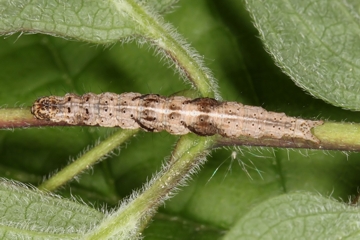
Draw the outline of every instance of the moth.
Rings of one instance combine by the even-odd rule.
[[[63,97],[57,96],[48,96],[37,99],[30,110],[37,119],[42,119],[54,122],[63,122],[73,125],[81,124],[92,126],[96,125],[106,127],[119,127],[125,129],[135,129],[139,128],[151,132],[159,132],[164,130],[175,135],[183,135],[191,132],[201,136],[209,136],[217,134],[229,138],[236,138],[242,136],[246,136],[254,138],[264,138],[280,139],[284,137],[296,138],[317,143],[321,143],[311,132],[311,128],[324,123],[320,121],[306,120],[287,116],[283,113],[271,112],[260,107],[243,105],[237,102],[221,102],[211,98],[200,98],[192,99],[181,96],[164,97],[156,94],[143,94],[131,92],[120,94],[106,92],[101,94],[87,93],[81,96],[69,93]]]

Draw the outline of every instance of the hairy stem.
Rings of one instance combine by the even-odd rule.
[[[281,139],[267,138],[258,138],[258,139],[246,137],[232,138],[225,138],[221,137],[217,139],[215,146],[217,147],[226,146],[264,146],[269,147],[292,148],[305,148],[310,149],[333,150],[360,151],[360,124],[350,123],[345,123],[325,122],[323,125],[317,126],[312,129],[312,132],[315,137],[320,140],[320,143],[316,143],[302,140],[303,139],[293,139],[285,136],[285,137]]]
[[[64,184],[72,179],[83,171],[88,169],[102,158],[118,147],[127,140],[135,134],[136,134],[138,130],[120,130],[116,132],[116,133],[104,140],[99,144],[84,154],[79,158],[46,181],[42,183],[39,187],[40,190],[53,191]]]
[[[204,154],[213,144],[214,138],[202,138],[191,134],[181,138],[177,144],[172,155],[173,156],[169,164],[165,165],[158,175],[148,183],[143,192],[139,195],[133,194],[132,198],[116,212],[110,216],[88,235],[85,239],[108,239],[114,235],[118,239],[135,239],[143,228],[150,216],[154,214],[156,210],[166,199],[170,198],[178,186],[184,183],[191,173],[195,173],[199,166],[203,163],[205,158]]]
[[[259,139],[246,137],[232,138],[228,138],[220,137],[216,139],[215,147],[228,146],[261,146],[287,148],[301,148],[335,150],[360,151],[360,124],[343,122],[339,123],[333,122],[325,122],[323,125],[314,127],[312,131],[315,137],[320,140],[320,144],[316,144],[298,139],[285,138],[279,139],[263,138]],[[22,128],[42,126],[72,126],[62,122],[58,123],[42,120],[35,119],[31,114],[29,108],[6,108],[4,109],[0,109],[0,129],[5,129]]]
[[[173,28],[168,24],[164,23],[160,16],[157,16],[138,1],[132,0],[115,2],[115,5],[118,6],[119,10],[125,10],[131,19],[136,22],[137,30],[156,47],[169,59],[174,63],[181,75],[186,79],[192,83],[194,87],[198,90],[203,97],[211,97],[219,99],[221,98],[217,92],[217,86],[210,71],[204,66],[197,52],[191,48]]]

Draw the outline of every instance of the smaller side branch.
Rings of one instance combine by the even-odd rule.
[[[179,186],[183,185],[190,176],[196,172],[205,161],[205,157],[208,149],[213,145],[213,138],[203,138],[193,135],[187,135],[180,138],[172,154],[172,157],[168,164],[164,165],[161,171],[148,183],[145,186],[141,193],[134,192],[129,199],[123,202],[119,209],[108,217],[91,232],[86,235],[84,239],[108,239],[115,236],[118,239],[136,239],[141,234],[141,230],[145,227],[149,220],[155,213],[159,206],[161,206],[164,202],[175,194]]]
[[[71,180],[85,170],[90,168],[99,161],[105,158],[111,152],[122,144],[139,131],[136,129],[134,130],[120,130],[115,133],[111,136],[104,140],[99,144],[95,146],[80,157],[76,160],[57,173],[49,179],[42,183],[39,187],[40,190],[51,191],[55,190],[66,183]]]

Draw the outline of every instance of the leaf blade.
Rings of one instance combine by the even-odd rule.
[[[95,225],[103,218],[103,214],[85,205],[57,197],[53,195],[46,195],[42,192],[32,189],[11,181],[1,180],[0,185],[0,196],[1,200],[0,211],[2,213],[0,233],[1,236],[11,236],[12,238],[37,237],[47,239],[76,239]]]
[[[356,90],[360,88],[358,79],[360,75],[360,66],[358,62],[360,55],[360,45],[358,40],[360,19],[358,17],[359,2],[355,1],[318,1],[314,2],[308,1],[259,1],[247,0],[247,6],[254,20],[264,44],[280,68],[292,78],[294,82],[314,96],[334,105],[353,110],[359,110],[360,98]]]
[[[5,0],[0,0],[0,35],[10,35],[16,32],[41,33],[59,37],[68,38],[100,44],[106,44],[116,42],[121,38],[125,38],[137,33],[136,27],[132,19],[129,15],[123,13],[122,10],[125,1],[97,1],[93,0],[79,1],[62,1],[61,3],[55,0],[45,1],[35,1],[19,0],[10,2]],[[156,10],[164,11],[168,8],[175,2],[174,0],[158,1],[148,0],[147,3]]]
[[[236,239],[239,237],[250,239],[257,239],[266,236],[266,237],[279,238],[279,236],[284,239],[291,238],[320,239],[337,239],[345,237],[350,237],[354,239],[360,235],[359,226],[360,219],[358,212],[358,208],[346,205],[333,200],[309,193],[292,193],[273,198],[260,204],[243,217],[240,221],[236,223],[232,229],[223,239]]]

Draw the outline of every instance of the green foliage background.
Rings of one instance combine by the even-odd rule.
[[[237,231],[247,215],[255,214],[253,209],[277,196],[297,191],[317,193],[326,197],[330,196],[342,202],[358,194],[360,162],[358,153],[346,153],[334,151],[294,150],[250,147],[235,149],[220,149],[212,153],[204,167],[177,196],[166,203],[144,234],[149,239],[217,239],[231,232],[230,239],[243,234]],[[171,69],[146,45],[140,46],[135,43],[118,43],[107,46],[62,39],[44,35],[17,34],[0,40],[0,103],[1,107],[30,106],[37,97],[51,94],[62,95],[68,92],[83,93],[91,91],[97,93],[108,91],[119,93],[126,92],[157,93],[163,95],[169,95],[188,88]],[[304,118],[317,118],[334,121],[358,122],[358,113],[343,110],[312,97],[294,84],[274,63],[273,59],[266,53],[250,18],[241,1],[233,0],[220,1],[212,0],[181,0],[173,12],[164,16],[204,58],[205,63],[213,72],[219,83],[221,94],[225,100],[239,101],[245,104],[262,106],[266,109]],[[177,138],[166,133],[145,133],[141,132],[112,156],[99,164],[59,191],[64,196],[74,195],[81,198],[97,207],[102,206],[110,209],[116,206],[120,200],[142,186],[156,172],[169,154]],[[65,166],[86,148],[109,135],[114,129],[81,127],[18,129],[0,132],[0,173],[2,177],[38,185],[44,177]],[[330,204],[335,210],[339,203],[321,197],[320,204]],[[233,162],[231,156],[232,151],[237,151],[237,157]],[[249,228],[260,229],[259,224],[255,223]],[[306,201],[299,204],[308,205]]]

